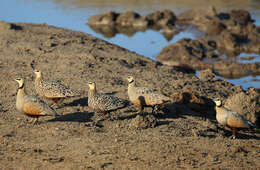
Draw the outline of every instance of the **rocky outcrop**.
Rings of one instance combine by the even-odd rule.
[[[102,14],[91,16],[88,22],[88,24],[91,28],[97,32],[102,34],[108,37],[114,36],[117,33],[121,33],[129,35],[133,35],[135,32],[139,31],[143,31],[147,29],[151,29],[158,30],[162,29],[163,31],[163,35],[169,40],[180,31],[175,27],[175,23],[177,19],[176,15],[171,11],[170,10],[166,10],[154,11],[156,12],[150,14],[145,17],[129,9],[129,10],[124,13],[119,14],[113,11],[108,11]]]
[[[137,29],[140,28],[147,28],[148,22],[145,20],[146,19],[137,13],[132,11],[133,10],[129,10],[124,13],[120,14],[117,18],[115,24],[116,22],[116,25],[123,27],[132,27]]]
[[[89,25],[94,26],[114,26],[116,20],[119,15],[119,14],[113,11],[107,11],[102,14],[97,15],[93,16],[90,17],[88,23]]]
[[[240,60],[235,57],[242,53],[253,53],[260,54],[260,31],[259,26],[255,26],[249,12],[244,10],[233,10],[226,12],[217,12],[213,6],[207,9],[194,9],[183,13],[178,16],[176,23],[184,26],[188,24],[195,25],[201,30],[206,32],[206,35],[196,40],[186,39],[188,38],[182,39],[175,43],[167,46],[158,54],[157,59],[164,64],[176,66],[181,66],[185,65],[195,69],[210,69],[219,75],[229,78],[236,78],[253,74],[254,75],[260,75],[260,63],[248,63],[236,62]]]
[[[176,15],[170,10],[164,9],[166,10],[162,10],[156,11],[147,15],[146,18],[146,19],[148,22],[150,26],[158,27],[161,28],[169,26],[174,26],[177,19]]]
[[[257,75],[260,74],[260,63],[249,63],[245,64],[236,62],[231,60],[222,60],[221,56],[215,52],[214,44],[209,41],[201,40],[182,39],[177,42],[169,45],[163,48],[161,52],[158,54],[157,59],[163,64],[174,66],[182,66],[189,67],[193,69],[201,70],[206,69],[211,69],[215,73],[222,76],[229,78],[237,78],[253,74]]]

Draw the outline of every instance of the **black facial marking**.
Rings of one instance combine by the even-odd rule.
[[[21,87],[20,85],[18,88],[18,89],[22,89],[24,86],[24,82]]]

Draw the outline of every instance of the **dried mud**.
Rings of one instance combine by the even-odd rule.
[[[217,124],[211,98],[219,97],[229,103],[235,94],[242,93],[247,96],[245,105],[255,104],[256,108],[248,107],[250,119],[254,114],[256,123],[259,115],[259,94],[256,89],[251,89],[246,92],[239,86],[235,86],[204,72],[199,78],[180,67],[173,67],[161,65],[147,58],[84,33],[57,28],[43,24],[39,25],[33,24],[0,22],[0,102],[0,169],[179,169],[190,169],[194,168],[205,169],[258,169],[260,165],[260,137],[259,128],[252,131],[239,131],[238,139],[230,139],[231,134],[229,130]],[[25,78],[27,93],[35,95],[33,83],[34,79],[31,64],[42,71],[45,79],[60,80],[74,89],[79,90],[84,94],[80,97],[66,100],[63,107],[56,110],[64,115],[58,118],[46,117],[40,119],[40,124],[32,125],[29,118],[19,113],[15,107],[17,84],[12,78],[21,77]],[[151,115],[151,108],[145,108],[144,115],[139,115],[135,106],[131,105],[123,109],[112,112],[97,123],[94,122],[100,119],[100,115],[94,113],[87,105],[87,82],[96,81],[99,92],[110,93],[127,100],[127,86],[126,77],[130,74],[136,77],[137,84],[153,88],[173,98],[174,102],[161,110],[159,114]]]

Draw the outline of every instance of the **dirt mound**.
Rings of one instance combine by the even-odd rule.
[[[249,95],[243,92],[235,94],[232,96],[231,96],[226,100],[225,105],[226,107],[243,115],[249,120],[250,120],[255,123],[260,121],[260,94],[255,91],[255,95]],[[257,125],[260,126],[260,124]]]

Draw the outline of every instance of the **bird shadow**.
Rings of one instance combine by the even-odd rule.
[[[156,125],[157,126],[168,125],[173,121],[163,120],[159,120]]]
[[[247,130],[243,129],[245,130],[240,130],[237,132],[236,139],[253,139],[260,140],[260,133],[258,129],[251,130]],[[229,136],[232,136],[232,132],[230,131],[228,131],[226,130],[225,134]]]
[[[232,131],[224,128],[225,127],[222,127],[218,126],[217,129],[208,128],[208,129],[200,133],[199,136],[213,138],[215,138],[220,135],[224,138],[228,138],[232,139]],[[259,130],[247,130],[243,129],[245,130],[239,130],[236,135],[236,139],[253,139],[260,140],[260,136],[258,135],[260,134]],[[207,134],[209,133],[214,133],[212,134]],[[249,133],[251,134],[248,134]]]
[[[83,112],[73,112],[75,113],[71,113],[64,115],[48,120],[48,122],[88,122],[92,121],[91,118],[92,116],[93,118],[93,113]]]
[[[118,93],[117,91],[111,91],[113,92],[109,92],[103,93],[106,95],[114,95]]]
[[[80,98],[72,101],[73,102],[68,103],[64,103],[63,107],[64,105],[64,107],[71,106],[79,106],[77,105],[84,106],[88,106],[88,97],[82,97],[84,98]]]
[[[191,93],[187,92],[184,92],[181,99],[175,102],[169,103],[162,108],[160,114],[161,118],[179,118],[179,117],[183,118],[186,116],[198,117],[202,117],[204,119],[214,120],[217,118],[215,117],[216,113],[214,107],[215,107],[215,103],[209,98],[203,96],[199,96],[196,94]]]
[[[137,113],[135,113],[133,114],[121,116],[118,116],[117,119],[120,120],[129,120],[133,119],[138,115],[140,114]]]

